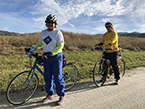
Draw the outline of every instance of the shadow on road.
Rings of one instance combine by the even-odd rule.
[[[45,91],[43,91],[39,88],[31,99],[25,103],[21,105],[13,105],[9,104],[7,100],[6,99],[5,95],[1,96],[0,101],[0,108],[3,109],[16,108],[21,109],[25,109],[27,106],[27,109],[33,108],[38,107],[36,108],[40,107],[44,107],[43,106],[45,107],[47,105],[51,107],[57,106],[56,105],[57,102],[56,101],[52,102],[54,101],[50,102],[52,103],[42,104],[41,101],[46,95]],[[66,92],[66,95],[70,95],[76,93],[82,92],[96,88],[97,88],[93,82],[92,80],[87,80],[89,81],[85,81],[77,82],[73,88]],[[57,97],[56,93],[55,96]],[[34,102],[33,100],[34,98]]]
[[[46,93],[44,89],[43,91],[39,88],[31,99],[25,103],[21,105],[13,105],[9,104],[5,97],[5,95],[3,95],[2,100],[0,97],[0,108],[3,109],[15,108],[20,109],[25,109],[25,108],[29,109],[43,107],[47,106],[51,107],[55,107],[57,102],[58,101],[53,101],[49,103],[45,104],[42,104],[41,101],[46,95]],[[66,95],[70,95],[82,92],[90,90],[97,88],[96,86],[91,79],[89,80],[81,81],[76,84],[75,85],[73,88],[66,92]],[[103,85],[106,86],[111,86],[109,85],[113,86],[113,84],[111,83],[108,84],[107,82],[106,84]],[[54,100],[58,100],[58,97],[55,93],[56,99]]]

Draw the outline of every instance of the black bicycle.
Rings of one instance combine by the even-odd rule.
[[[93,80],[96,86],[98,87],[103,86],[105,82],[112,83],[112,81],[114,77],[113,72],[114,74],[114,71],[111,66],[110,63],[110,61],[109,60],[104,58],[103,56],[95,65],[93,71]],[[118,66],[120,73],[120,77],[122,78],[125,74],[125,62],[121,56],[121,52],[118,52],[118,56],[119,56],[117,59]],[[108,66],[108,71],[106,72],[108,72],[105,78],[105,81],[102,81],[103,75],[107,68]],[[102,50],[102,51],[106,50],[110,50],[111,49],[107,49],[103,47],[104,48],[100,48],[97,50]],[[107,67],[106,64],[103,64],[106,62],[107,63]]]
[[[25,71],[20,73],[13,78],[9,84],[6,91],[6,97],[9,103],[13,104],[14,105],[19,105],[24,103],[30,99],[34,94],[35,93],[38,86],[39,80],[37,74],[35,73],[35,69],[36,69],[43,75],[44,73],[39,66],[43,66],[43,60],[42,56],[39,56],[38,53],[33,53],[32,56],[36,59],[31,69],[32,70]],[[63,90],[67,91],[71,89],[76,83],[78,78],[78,70],[76,66],[73,64],[76,62],[67,63],[65,59],[65,57],[62,58],[64,58],[63,63],[63,74],[62,74],[65,84],[65,89]]]

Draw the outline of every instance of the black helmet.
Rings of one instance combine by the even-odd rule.
[[[51,14],[49,14],[46,18],[45,23],[48,23],[46,22],[51,21],[57,24],[57,19],[55,15]]]
[[[114,25],[110,22],[106,22],[108,23],[105,23],[105,27],[112,27]]]

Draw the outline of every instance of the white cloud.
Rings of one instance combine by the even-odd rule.
[[[144,31],[145,17],[145,0],[40,0],[36,2],[36,0],[32,0],[31,2],[27,0],[23,0],[23,2],[20,0],[14,0],[14,5],[11,4],[10,7],[4,5],[8,4],[8,2],[0,4],[1,7],[8,7],[7,9],[15,8],[14,11],[8,13],[2,12],[0,14],[1,18],[0,19],[0,23],[4,21],[9,23],[5,24],[2,24],[8,29],[11,27],[8,25],[13,25],[15,24],[26,28],[35,28],[36,30],[41,29],[45,27],[45,23],[44,22],[47,15],[51,13],[56,15],[58,19],[58,23],[60,28],[66,26],[65,24],[68,24],[66,28],[69,27],[68,29],[74,31],[81,31],[86,33],[103,32],[104,34],[104,23],[108,21],[114,22],[113,23],[117,31],[129,31],[133,30]],[[13,21],[11,23],[7,22],[9,21]],[[33,6],[29,5],[33,4]],[[18,8],[23,8],[21,9]]]
[[[103,18],[98,22],[107,22],[112,20],[109,18]]]
[[[102,33],[106,32],[106,30],[104,26],[99,26],[101,27],[96,27],[95,29],[96,33]]]
[[[58,0],[42,0],[36,5],[35,6],[35,11],[34,9],[33,14],[35,13],[43,15],[45,15],[49,13],[52,13],[57,15],[59,19],[59,23],[62,24],[67,23],[67,21],[73,18],[75,18],[82,14],[89,16],[97,15],[102,16],[115,16],[124,15],[130,13],[134,13],[133,10],[134,7],[138,8],[140,7],[136,7],[137,3],[137,2],[130,1],[124,0],[99,0],[97,1],[93,0],[87,1],[89,0],[68,0],[65,2],[60,4],[60,1]],[[138,0],[139,3],[142,0]],[[137,8],[136,10],[138,10]]]
[[[76,27],[72,24],[68,22],[68,23],[71,27],[75,28]]]

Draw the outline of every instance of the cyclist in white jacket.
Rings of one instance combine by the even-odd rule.
[[[64,40],[63,35],[61,31],[55,28],[57,24],[57,19],[55,15],[49,14],[51,15],[48,15],[45,21],[47,28],[48,29],[43,30],[40,35],[39,44],[38,42],[35,46],[35,50],[43,47],[44,67],[44,79],[46,84],[45,87],[47,95],[43,100],[43,103],[48,103],[49,101],[54,99],[53,94],[54,94],[53,85],[53,78],[55,83],[57,95],[60,96],[59,100],[57,104],[60,105],[64,103],[65,102],[64,95],[65,95],[64,90],[65,85],[64,82],[62,75],[62,71],[63,59],[62,50],[64,46]]]

